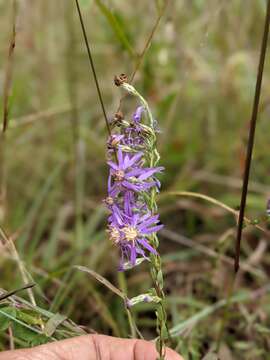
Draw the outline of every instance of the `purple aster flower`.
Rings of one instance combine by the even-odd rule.
[[[136,192],[143,191],[147,190],[152,187],[158,185],[157,179],[151,179],[152,176],[157,173],[162,171],[164,167],[146,168],[141,167],[141,159],[144,153],[140,152],[132,156],[129,154],[124,154],[121,149],[118,149],[118,164],[111,161],[108,162],[110,169],[110,173],[108,183],[109,195],[114,198],[120,191],[125,190],[131,190]]]
[[[150,245],[147,237],[160,230],[164,226],[159,223],[159,215],[151,215],[150,213],[142,214],[134,214],[130,217],[127,217],[124,222],[121,218],[119,222],[116,218],[117,217],[111,218],[112,222],[110,223],[108,231],[111,240],[120,247],[123,262],[126,258],[133,265],[135,265],[137,256],[141,256],[145,257],[145,252],[146,250],[156,255],[157,253],[155,249]]]
[[[146,255],[150,253],[158,255],[156,250],[149,242],[149,238],[163,227],[159,222],[159,215],[152,215],[152,209],[145,195],[153,186],[157,192],[161,184],[156,177],[156,174],[163,171],[164,167],[144,167],[144,162],[149,158],[148,154],[149,148],[145,141],[151,135],[147,131],[147,127],[142,124],[142,117],[145,110],[145,106],[138,106],[130,122],[116,121],[119,126],[119,130],[109,136],[107,143],[108,154],[109,160],[108,195],[104,202],[110,213],[108,217],[108,227],[107,231],[112,242],[119,248],[121,253],[120,270],[127,269],[126,263],[131,268],[144,259],[148,259]],[[110,160],[112,151],[116,151],[116,162]],[[119,114],[120,120],[123,120],[123,115]]]

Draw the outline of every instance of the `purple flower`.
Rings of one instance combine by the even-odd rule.
[[[147,168],[140,167],[143,154],[142,152],[137,153],[132,156],[128,154],[124,154],[121,149],[118,149],[118,164],[111,161],[108,162],[110,168],[110,172],[108,182],[109,195],[112,197],[116,196],[120,191],[125,190],[129,190],[137,192],[146,190],[158,184],[157,179],[147,180],[155,174],[162,171],[163,167]]]
[[[136,110],[134,114],[133,115],[133,119],[135,123],[139,123],[141,120],[142,114],[144,110],[144,107],[143,106],[139,106]]]
[[[133,265],[135,265],[137,256],[140,255],[145,257],[145,252],[146,250],[153,254],[157,254],[157,251],[150,245],[148,240],[148,236],[153,234],[160,230],[164,226],[159,223],[159,215],[151,215],[150,213],[142,214],[134,214],[130,217],[123,218],[111,217],[111,222],[108,229],[109,235],[112,242],[120,247],[122,257],[122,261],[127,260]]]
[[[107,142],[108,154],[110,159],[112,151],[116,151],[116,162],[108,161],[109,168],[108,187],[108,194],[104,202],[110,213],[108,217],[108,227],[107,231],[110,239],[119,249],[121,253],[120,269],[121,271],[134,266],[145,258],[147,259],[147,253],[151,253],[157,255],[157,251],[149,242],[150,237],[163,227],[159,222],[159,215],[153,215],[147,199],[147,194],[153,186],[158,192],[160,183],[156,177],[156,174],[163,171],[164,167],[145,167],[144,162],[148,157],[145,151],[149,151],[145,143],[146,139],[149,134],[145,132],[145,128],[141,122],[142,115],[145,110],[144,106],[139,106],[136,110],[130,122],[122,122],[120,128],[120,133],[118,132],[110,135]]]

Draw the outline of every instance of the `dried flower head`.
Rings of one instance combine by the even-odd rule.
[[[119,75],[120,76],[115,75],[114,80],[114,84],[119,87],[120,86],[125,82],[128,82],[128,78],[126,74],[123,73]]]

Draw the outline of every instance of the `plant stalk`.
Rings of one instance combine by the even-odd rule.
[[[266,12],[264,29],[261,46],[260,57],[257,76],[256,86],[253,105],[247,148],[246,153],[245,168],[243,178],[242,192],[241,199],[238,221],[235,255],[235,261],[234,268],[236,275],[240,267],[239,266],[240,250],[242,234],[244,219],[248,189],[250,170],[252,158],[256,128],[258,113],[261,91],[265,60],[268,40],[269,33],[270,15],[270,0],[267,0],[267,10]]]

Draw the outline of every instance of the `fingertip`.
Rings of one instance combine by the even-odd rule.
[[[156,360],[156,359],[158,355],[156,348],[155,343],[153,342],[142,340],[132,340],[130,341],[134,341],[134,359],[137,360],[142,359],[149,360],[151,359]],[[166,360],[184,360],[182,357],[173,350],[169,348],[166,348],[165,359]]]
[[[165,360],[184,360],[182,356],[181,356],[173,350],[169,348],[166,348],[166,351]]]

